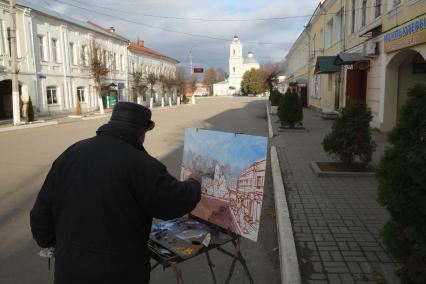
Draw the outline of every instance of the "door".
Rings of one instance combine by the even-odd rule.
[[[309,106],[308,105],[308,104],[307,87],[301,87],[300,90],[302,106],[305,107]]]
[[[366,101],[367,74],[367,70],[347,70],[347,75],[346,92],[347,102],[354,101],[361,101],[365,103]]]

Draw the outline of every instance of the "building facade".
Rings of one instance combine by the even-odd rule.
[[[285,58],[285,79],[286,85],[292,85],[300,96],[303,106],[307,106],[308,102],[307,88],[308,78],[308,68],[309,46],[309,37],[307,32],[303,31],[295,42],[292,46]]]
[[[114,28],[105,29],[91,22],[82,22],[56,12],[44,6],[21,0],[17,0],[17,47],[19,88],[21,99],[31,98],[34,110],[37,114],[48,115],[59,113],[71,113],[75,111],[79,101],[83,112],[98,110],[102,104],[103,108],[111,107],[119,100],[129,101],[133,99],[131,87],[132,81],[132,74],[136,69],[141,71],[145,77],[151,72],[158,76],[162,74],[174,78],[178,61],[140,45],[140,42],[132,44],[129,40],[117,34]],[[5,1],[0,1],[0,8],[3,12],[0,16],[0,119],[7,119],[13,116],[11,91],[10,56],[10,43],[9,38],[10,28],[9,3]],[[93,78],[92,70],[90,66],[94,54],[103,62],[108,70],[107,74],[102,76],[99,88]],[[158,81],[155,87],[158,92],[160,84]]]
[[[390,0],[386,1],[374,0],[325,0],[319,4],[307,26],[306,32],[309,36],[308,76],[309,105],[323,112],[338,112],[346,105],[348,100],[355,100],[364,101],[371,110],[373,115],[371,126],[384,131],[389,131],[395,126],[399,110],[406,100],[407,90],[416,83],[426,82],[424,67],[426,34],[426,24],[425,20],[426,8],[426,1],[408,0]]]

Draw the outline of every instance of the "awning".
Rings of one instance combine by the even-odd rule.
[[[344,53],[344,52],[337,55],[335,61],[334,59],[334,64],[337,65],[351,65],[357,62],[366,62],[370,60],[361,53]]]
[[[339,72],[341,67],[339,65],[335,65],[334,62],[336,58],[336,56],[318,56],[315,68],[315,73],[318,74],[323,74]]]

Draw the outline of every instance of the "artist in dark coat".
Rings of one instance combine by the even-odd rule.
[[[182,183],[169,174],[165,166],[148,154],[142,146],[146,132],[154,127],[150,110],[137,104],[120,102],[115,107],[109,122],[99,128],[95,137],[77,142],[60,155],[53,164],[48,174],[30,214],[30,220],[33,237],[41,248],[55,247],[55,284],[134,283],[142,284],[149,282],[150,268],[147,244],[153,217],[163,219],[171,219],[179,217],[193,210],[200,199],[200,186],[201,178],[196,172],[187,180]]]

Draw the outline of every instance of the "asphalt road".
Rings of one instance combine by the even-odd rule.
[[[44,179],[54,159],[69,146],[78,140],[93,136],[97,128],[108,120],[107,118],[85,121],[63,119],[59,125],[0,133],[0,284],[52,283],[51,276],[48,270],[46,261],[39,258],[37,254],[39,250],[31,236],[29,225],[29,212]],[[254,98],[200,98],[195,106],[182,106],[175,108],[153,110],[153,117],[157,127],[147,135],[145,147],[152,155],[162,161],[175,176],[179,176],[182,155],[184,128],[193,127],[266,136],[268,132],[265,100]],[[280,283],[279,263],[278,256],[272,185],[269,160],[268,161],[262,217],[258,242],[243,239],[241,250],[256,283]],[[200,256],[181,264],[185,284],[198,283],[213,283],[205,256]],[[224,282],[232,258],[213,251],[211,255],[219,284]],[[158,268],[151,273],[151,283],[175,283],[173,270]],[[231,283],[249,283],[238,263]]]

